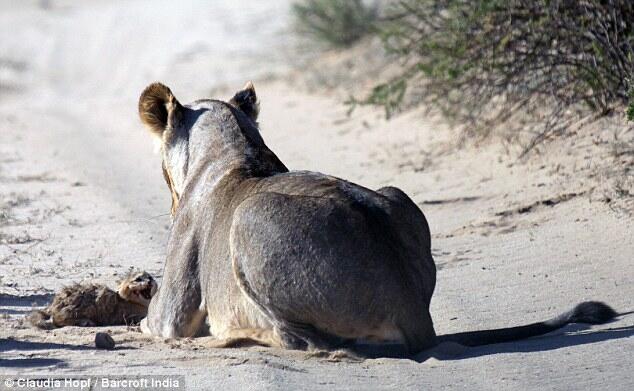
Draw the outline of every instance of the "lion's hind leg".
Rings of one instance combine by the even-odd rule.
[[[233,260],[233,266],[234,276],[239,287],[248,300],[259,309],[274,326],[273,330],[267,330],[265,341],[274,341],[274,344],[264,344],[264,346],[272,346],[295,350],[331,350],[343,344],[344,340],[338,337],[327,334],[320,331],[308,324],[300,323],[289,320],[284,311],[273,305],[264,305],[260,296],[255,292],[243,270],[239,256],[234,255]],[[256,329],[239,329],[235,330],[231,330],[232,335],[226,338],[226,342],[217,342],[221,344],[242,343],[238,340],[245,339],[239,334],[244,333],[254,333],[251,331],[246,332],[243,330],[258,330]],[[252,334],[247,338],[254,339],[250,336],[256,334]]]
[[[288,349],[315,351],[322,351],[320,350],[331,351],[342,347],[351,343],[350,339],[343,338],[321,331],[311,325],[289,321],[290,320],[284,318],[284,314],[274,309],[271,312],[276,320],[277,326],[277,332],[282,342],[282,346]]]
[[[236,348],[254,346],[277,347],[281,347],[281,343],[279,338],[274,331],[270,329],[250,328],[244,328],[240,329],[233,329],[223,333],[220,338],[214,337],[208,337],[198,338],[198,342],[202,344],[203,346],[213,348]]]

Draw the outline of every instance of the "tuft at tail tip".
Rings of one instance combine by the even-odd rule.
[[[606,323],[612,320],[618,316],[618,313],[612,308],[603,302],[591,301],[583,302],[577,305],[572,311],[569,323],[575,323],[598,324]]]

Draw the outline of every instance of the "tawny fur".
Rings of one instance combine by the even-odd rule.
[[[254,86],[252,82],[247,82],[243,89],[237,92],[228,102],[230,104],[239,109],[243,112],[250,118],[254,121],[256,121],[259,114],[259,101],[256,94]]]
[[[46,309],[34,311],[29,317],[29,321],[36,327],[47,329],[66,326],[102,326],[138,324],[146,315],[150,300],[157,290],[156,281],[146,272],[130,273],[121,283],[117,291],[111,289],[104,285],[91,283],[77,284],[65,287],[55,295],[53,301]]]
[[[156,293],[140,326],[144,333],[169,338],[211,335],[210,347],[234,347],[255,344],[305,350],[331,350],[349,346],[357,348],[369,342],[402,347],[403,354],[411,354],[447,341],[470,346],[510,341],[548,333],[570,323],[605,323],[617,315],[609,306],[599,302],[586,302],[553,319],[523,326],[437,337],[429,309],[436,282],[436,269],[431,250],[431,234],[425,217],[417,205],[400,188],[388,187],[372,190],[338,178],[314,172],[290,171],[265,144],[256,122],[259,109],[256,93],[251,82],[226,102],[205,98],[181,106],[167,87],[155,82],[142,93],[139,104],[140,118],[161,141],[164,175],[172,196],[172,225],[161,289]]]
[[[173,110],[180,105],[168,87],[159,83],[153,83],[146,88],[142,94],[143,99],[140,99],[138,108],[141,119],[155,134],[161,134],[168,120],[169,112]]]

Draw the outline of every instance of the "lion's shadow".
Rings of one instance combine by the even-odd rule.
[[[15,359],[0,359],[0,368],[14,368],[21,369],[28,368],[51,367],[55,367],[60,368],[69,366],[64,360],[53,358],[17,358]]]
[[[436,356],[433,351],[423,352],[416,356],[416,361],[423,361],[431,357],[441,360],[460,360],[498,354],[513,353],[520,353],[541,352],[582,345],[597,343],[617,339],[628,338],[634,336],[634,325],[600,330],[588,330],[588,328],[582,325],[572,325],[558,331],[541,336],[518,341],[467,348],[460,352],[454,353],[450,352],[446,353],[442,352]]]
[[[461,360],[497,354],[541,352],[582,345],[604,342],[604,341],[627,338],[634,336],[634,325],[598,330],[592,330],[586,325],[577,324],[567,326],[557,331],[547,334],[517,341],[472,347],[463,346],[452,342],[446,342],[410,357],[405,354],[403,345],[356,345],[350,349],[355,354],[364,358],[409,358],[419,362],[423,362],[431,358],[446,361]],[[451,341],[453,333],[440,336],[444,341]],[[468,336],[469,332],[465,333],[458,333],[463,337]]]

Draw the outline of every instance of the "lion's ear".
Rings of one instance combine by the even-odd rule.
[[[131,290],[128,284],[126,284],[122,282],[119,286],[117,290],[118,295],[122,298],[127,300],[131,295]]]
[[[182,111],[182,107],[169,88],[159,82],[151,84],[145,88],[140,97],[138,105],[139,115],[143,123],[157,136],[162,137],[164,131],[174,118]]]
[[[259,113],[259,102],[252,82],[249,81],[242,90],[238,91],[229,101],[230,104],[239,109],[252,119],[254,121],[256,121]]]

